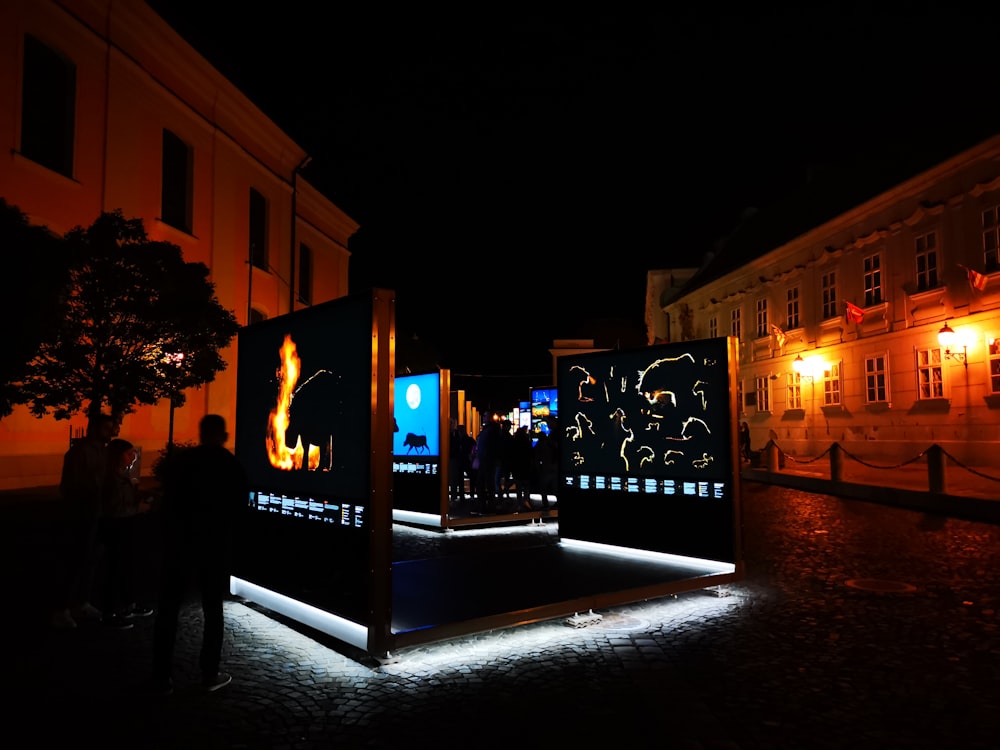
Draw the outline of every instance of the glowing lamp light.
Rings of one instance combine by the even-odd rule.
[[[810,378],[814,379],[821,376],[823,372],[829,369],[829,365],[820,355],[813,355],[804,359],[799,353],[792,363],[792,369],[801,377]]]
[[[938,342],[944,350],[945,359],[955,359],[961,362],[966,369],[968,368],[967,355],[967,344],[960,342],[958,334],[945,322],[943,326],[938,333]],[[953,351],[951,350],[961,344],[962,352]]]
[[[173,439],[174,433],[174,417],[177,404],[177,399],[171,396],[170,401],[169,422],[168,426],[167,451],[173,450],[174,443]],[[185,354],[182,352],[164,352],[162,360],[164,364],[170,365],[176,368],[180,368],[184,364]]]

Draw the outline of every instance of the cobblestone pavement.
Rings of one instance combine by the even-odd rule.
[[[149,659],[152,617],[121,633],[86,625],[71,631],[50,631],[38,609],[47,553],[45,525],[38,518],[4,526],[6,569],[15,579],[9,602],[21,605],[23,617],[7,617],[8,639],[8,729],[23,747],[58,747],[62,743],[138,748],[511,748],[609,746],[699,750],[996,749],[1000,732],[1000,526],[750,482],[743,496],[746,579],[735,584],[601,611],[602,620],[582,628],[555,620],[417,647],[384,664],[251,605],[227,602],[224,665],[235,676],[231,685],[210,695],[194,688],[201,613],[192,605],[182,614],[176,693],[156,699],[143,690]],[[537,524],[516,530],[433,532],[395,527],[396,558],[447,553],[467,544],[531,545],[558,533],[554,524]]]

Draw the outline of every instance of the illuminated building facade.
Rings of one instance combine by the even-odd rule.
[[[8,116],[0,119],[0,196],[26,213],[32,224],[43,225],[60,235],[77,226],[90,226],[101,212],[120,209],[126,218],[141,218],[151,240],[165,240],[181,247],[185,260],[206,263],[219,300],[243,325],[348,294],[348,241],[358,228],[357,224],[301,177],[309,156],[141,0],[15,0],[0,4],[0,47],[7,51],[0,69],[0,104]],[[0,421],[0,489],[57,483],[63,452],[86,424],[82,414],[68,422],[33,418],[25,408]],[[225,415],[235,435],[236,340],[223,354],[228,366],[212,383],[186,393],[186,404],[175,411],[174,442],[194,442],[200,417],[209,411]],[[121,434],[144,449],[144,474],[168,438],[169,404],[163,403],[125,416]]]
[[[987,140],[778,245],[744,243],[745,255],[727,254],[725,247],[678,289],[665,282],[669,271],[649,272],[647,300],[647,338],[677,341],[733,335],[739,338],[740,420],[749,422],[754,450],[773,440],[787,455],[808,458],[820,455],[836,442],[854,456],[885,466],[913,459],[935,443],[958,461],[971,466],[992,466],[1000,436],[1000,136]]]

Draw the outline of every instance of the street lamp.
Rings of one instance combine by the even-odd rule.
[[[171,451],[173,447],[174,419],[174,415],[178,400],[173,393],[170,397],[170,405],[168,431],[167,452]],[[183,352],[171,353],[164,353],[163,362],[172,365],[178,369],[182,364],[185,356]]]
[[[793,371],[800,375],[800,377],[814,380],[822,375],[825,370],[829,369],[829,364],[821,357],[815,354],[804,359],[798,354],[792,364]]]
[[[938,342],[944,349],[945,359],[955,359],[961,362],[966,369],[968,368],[967,355],[967,344],[962,342],[962,353],[952,352],[952,347],[956,346],[959,342],[958,336],[946,321],[938,333]]]
[[[811,355],[805,359],[799,353],[792,363],[792,369],[799,377],[800,381],[808,379],[810,383],[810,412],[809,417],[815,434],[815,404],[816,400],[815,391],[815,380],[823,376],[824,372],[830,369],[830,364],[819,355]],[[806,437],[808,441],[808,426]]]

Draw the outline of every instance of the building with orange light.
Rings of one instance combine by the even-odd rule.
[[[179,245],[186,260],[207,264],[219,301],[244,324],[342,296],[348,293],[348,241],[359,225],[301,177],[310,156],[140,0],[15,0],[0,4],[0,48],[7,50],[0,68],[0,102],[8,116],[0,119],[0,196],[27,214],[32,224],[43,225],[60,235],[77,226],[90,226],[101,212],[120,209],[126,218],[140,217],[150,238]],[[57,483],[63,454],[85,425],[83,414],[70,420],[37,419],[22,408],[0,422],[0,489]],[[200,417],[214,411],[235,422],[236,341],[223,354],[228,366],[212,383],[186,393],[186,404],[174,414],[174,442],[194,442]],[[144,473],[168,438],[171,407],[166,402],[126,415],[120,433],[144,449]]]
[[[647,339],[677,341],[732,335],[739,339],[740,420],[749,422],[754,450],[773,440],[785,454],[806,459],[821,455],[835,442],[852,455],[885,466],[914,459],[934,444],[966,466],[991,466],[1000,439],[1000,135],[979,144],[780,243],[767,245],[750,229],[736,248],[724,248],[699,269],[659,270],[647,275]]]

